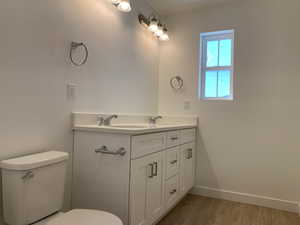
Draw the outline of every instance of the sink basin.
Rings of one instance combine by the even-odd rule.
[[[116,128],[131,129],[138,129],[149,128],[149,125],[125,125],[121,124],[123,125],[111,125],[110,127]]]

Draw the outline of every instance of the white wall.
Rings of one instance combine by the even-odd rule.
[[[131,113],[155,113],[157,108],[158,42],[138,24],[136,13],[125,14],[120,12],[106,0],[29,0],[25,1],[13,0],[1,1],[0,14],[0,25],[1,29],[0,44],[0,160],[29,153],[51,149],[72,152],[72,136],[70,115],[72,111]],[[68,59],[69,44],[72,40],[83,41],[88,45],[90,52],[88,64],[82,68],[78,68],[71,65]],[[76,100],[66,100],[66,83],[77,83]],[[134,6],[147,14],[151,9],[142,1],[138,1]],[[69,206],[70,194],[68,190],[66,197],[66,207]],[[70,176],[67,184],[70,185]]]
[[[146,16],[153,11],[143,3],[145,1],[132,1],[132,6],[134,10],[129,14],[120,12],[106,0],[92,0],[78,1],[64,0],[61,7],[62,13],[66,22],[64,29],[71,30],[66,35],[66,39],[84,40],[88,44],[90,51],[90,59],[87,66],[82,68],[68,67],[67,77],[69,81],[79,85],[77,92],[77,100],[74,107],[74,111],[95,112],[110,112],[133,113],[140,114],[157,112],[157,98],[158,74],[159,50],[158,46],[159,42],[140,25],[137,18],[137,12],[143,12]]]
[[[300,47],[299,43],[300,37],[299,25],[300,15],[298,10],[300,6],[299,1],[261,0],[239,1],[234,3],[205,9],[197,12],[169,17],[167,22],[170,29],[171,41],[162,46],[160,59],[159,98],[159,113],[164,114],[195,114],[199,116],[200,124],[200,134],[197,175],[197,185],[226,190],[253,194],[293,201],[300,201],[300,181],[299,177],[300,169],[300,147],[299,136],[300,94],[299,90],[300,78]],[[199,50],[199,33],[232,28],[236,30],[235,81],[235,100],[223,102],[217,101],[202,101],[197,98]],[[174,93],[169,86],[169,78],[177,74],[184,78],[185,88],[181,93]],[[191,110],[184,110],[184,100],[191,100]]]

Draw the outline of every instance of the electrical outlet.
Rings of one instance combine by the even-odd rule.
[[[67,98],[68,100],[72,100],[75,99],[76,95],[76,89],[77,85],[75,84],[69,83],[71,84],[67,84]]]

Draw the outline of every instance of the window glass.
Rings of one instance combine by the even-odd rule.
[[[216,97],[226,97],[230,96],[231,79],[230,78],[230,71],[218,71],[218,96]]]
[[[219,41],[207,41],[207,67],[214,67],[218,65],[218,49]]]
[[[230,66],[231,64],[231,41],[230,39],[226,39],[224,40],[220,40],[219,43],[219,66]]]
[[[205,87],[205,96],[208,97],[216,97],[217,93],[217,82],[218,78],[217,71],[208,71],[206,72]]]

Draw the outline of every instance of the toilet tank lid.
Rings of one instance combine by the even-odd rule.
[[[46,152],[33,154],[25,156],[10,159],[1,161],[0,163],[0,167],[3,169],[12,170],[28,170],[32,169],[49,165],[67,160],[68,158],[68,153],[64,152],[56,151],[48,151]]]

